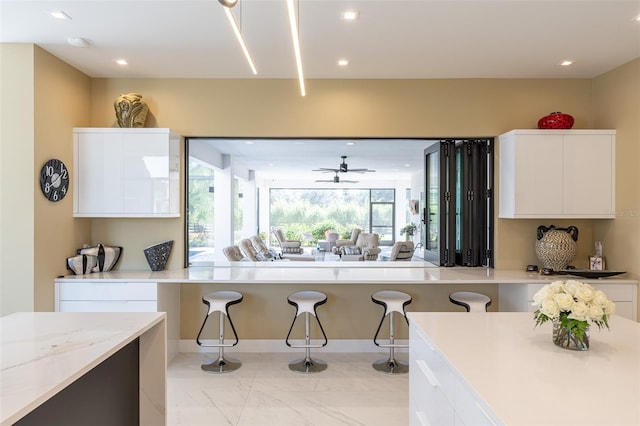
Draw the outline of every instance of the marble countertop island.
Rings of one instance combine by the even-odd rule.
[[[141,394],[140,419],[164,419],[165,395],[164,382],[160,383],[166,369],[165,348],[165,313],[80,313],[25,312],[11,314],[0,318],[1,349],[0,366],[0,425],[10,425],[27,415],[128,344],[144,335],[155,334],[150,346],[140,341],[140,358],[146,349],[151,349],[148,367],[154,369],[148,373],[158,375],[151,391],[145,396],[156,398],[150,403],[163,412],[149,417],[142,406],[144,398]],[[144,372],[141,367],[140,387],[145,386]],[[155,361],[154,356],[161,357]]]
[[[526,313],[491,312],[462,314],[450,313],[409,313],[410,324],[442,355],[450,369],[474,391],[479,401],[483,401],[501,422],[510,425],[640,425],[640,324],[615,315],[610,320],[610,330],[591,327],[591,345],[589,351],[579,352],[559,348],[552,343],[552,325],[547,323],[534,329],[533,315]]]

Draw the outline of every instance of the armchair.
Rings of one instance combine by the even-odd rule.
[[[223,253],[227,259],[227,260],[232,261],[244,261],[248,260],[243,254],[238,246],[234,245],[235,246],[228,246],[223,248]]]
[[[259,235],[254,235],[249,238],[250,241],[257,254],[258,260],[262,256],[263,260],[274,260],[279,259],[274,249],[268,248],[262,239]]]
[[[301,241],[287,240],[284,233],[281,229],[277,228],[273,228],[272,233],[276,239],[280,247],[283,254],[302,254],[305,250],[300,246],[302,245]]]
[[[243,239],[238,242],[238,245],[245,257],[252,261],[258,261],[265,260],[263,256],[258,254],[257,250],[254,247],[252,243],[249,239]]]
[[[340,248],[344,246],[352,246],[356,245],[356,242],[358,237],[362,231],[360,228],[354,228],[351,235],[350,239],[339,239],[335,241],[335,245],[332,249],[333,253],[337,254],[340,253]]]
[[[345,245],[338,248],[338,252],[342,255],[342,260],[365,260],[372,261],[377,259],[381,251],[379,247],[379,234],[373,233],[364,233],[360,232],[357,238],[355,245]]]
[[[411,261],[415,250],[414,243],[411,241],[397,241],[392,247],[389,259],[391,261]]]

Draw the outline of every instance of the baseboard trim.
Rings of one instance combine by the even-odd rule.
[[[225,352],[271,353],[282,353],[296,351],[304,351],[304,349],[296,348],[291,348],[286,345],[283,339],[241,339],[236,346],[225,348]],[[312,349],[312,351],[320,350],[324,352],[339,353],[365,353],[388,352],[389,349],[376,347],[371,339],[338,339],[336,340],[329,340],[327,346],[319,349]],[[180,341],[180,352],[199,352],[204,353],[217,352],[219,348],[203,347],[200,346],[193,340],[184,339]],[[402,345],[408,345],[408,340],[403,340],[399,339],[394,343]],[[203,344],[212,344],[218,342],[214,340],[203,340]],[[398,348],[395,352],[408,352],[408,348]],[[312,340],[312,344],[316,345],[322,342],[319,340]],[[292,344],[301,345],[303,341],[294,341]]]

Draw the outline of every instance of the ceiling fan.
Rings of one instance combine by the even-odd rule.
[[[360,181],[344,180],[340,180],[340,178],[338,175],[339,172],[337,171],[333,171],[335,172],[335,176],[330,180],[317,180],[314,182],[318,183],[322,182],[331,183],[357,183]]]
[[[359,173],[372,172],[376,171],[367,168],[349,169],[346,160],[347,156],[341,156],[342,161],[343,162],[339,164],[339,168],[322,168],[311,170],[314,171],[319,171],[327,173],[332,172],[336,173],[336,178],[338,173],[343,173],[352,172]]]

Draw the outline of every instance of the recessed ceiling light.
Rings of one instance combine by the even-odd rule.
[[[64,12],[62,11],[53,11],[49,13],[53,18],[67,20],[71,20],[72,18]]]
[[[569,66],[573,64],[574,62],[570,60],[565,60],[560,63],[561,66]]]
[[[249,141],[245,141],[245,144],[249,145],[253,145],[254,143],[253,141],[247,140]]]
[[[349,141],[351,142],[346,142],[346,145],[350,146],[354,146],[355,144],[355,142]]]
[[[126,59],[116,59],[115,62],[119,65],[124,66],[128,65],[128,61],[127,63]]]
[[[405,166],[404,167],[408,168],[411,167],[411,164],[407,163],[403,165]]]
[[[345,20],[350,21],[354,21],[358,19],[359,15],[359,11],[355,10],[347,10],[342,13],[342,19]]]
[[[637,15],[637,16],[632,19],[639,22],[640,22],[640,14]]]
[[[349,60],[345,59],[340,59],[337,61],[337,65],[343,67],[348,65],[349,64]]]
[[[68,44],[75,47],[80,47],[85,48],[83,47],[88,47],[90,43],[85,39],[81,37],[68,37],[67,40]]]

